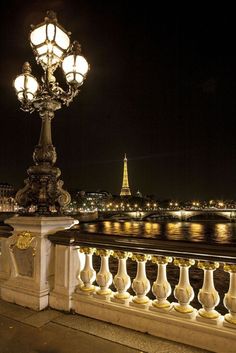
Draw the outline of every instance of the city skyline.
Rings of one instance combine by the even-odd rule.
[[[132,192],[139,190],[144,194],[154,194],[161,199],[234,199],[236,195],[236,147],[234,141],[235,97],[236,91],[235,68],[236,56],[233,44],[234,22],[229,9],[215,16],[204,13],[184,16],[179,9],[176,13],[161,9],[158,13],[145,8],[123,3],[96,4],[96,2],[48,1],[47,7],[39,2],[21,4],[12,0],[4,10],[6,15],[1,24],[1,43],[4,48],[1,59],[1,105],[2,109],[1,122],[3,131],[0,143],[1,179],[22,188],[27,168],[31,165],[34,146],[38,143],[40,120],[36,113],[29,116],[21,111],[11,82],[20,72],[24,61],[30,61],[35,75],[39,77],[42,73],[35,62],[28,38],[31,23],[36,24],[43,20],[47,9],[52,8],[57,12],[59,23],[72,29],[73,36],[81,42],[84,55],[92,67],[78,99],[67,109],[57,113],[53,122],[52,136],[58,157],[56,165],[61,169],[65,189],[75,188],[89,190],[105,189],[117,195],[120,191],[122,180],[124,151],[127,153],[129,164],[129,181]],[[6,28],[9,18],[14,25]],[[59,69],[55,73],[60,77]]]

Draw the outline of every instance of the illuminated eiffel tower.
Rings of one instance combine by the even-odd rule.
[[[124,162],[123,177],[123,181],[121,190],[120,195],[121,196],[130,196],[131,194],[129,186],[128,177],[128,173],[127,162],[126,153],[125,155]]]

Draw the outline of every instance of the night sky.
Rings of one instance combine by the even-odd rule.
[[[27,168],[33,164],[32,153],[39,137],[41,121],[36,112],[30,115],[21,111],[12,84],[14,77],[21,73],[23,62],[29,61],[38,79],[43,72],[36,63],[28,40],[30,25],[42,22],[48,9],[56,10],[59,23],[72,34],[72,40],[78,39],[82,46],[83,54],[91,65],[91,69],[79,95],[69,107],[56,112],[52,130],[53,142],[58,154],[57,165],[62,171],[62,178],[67,189],[75,188],[88,191],[102,189],[118,195],[121,187],[124,152],[128,156],[129,179],[132,192],[141,191],[143,195],[155,194],[158,199],[172,198],[177,200],[194,199],[236,199],[236,105],[236,32],[235,13],[232,8],[221,7],[210,11],[204,7],[179,9],[159,7],[154,9],[154,2],[148,1],[141,4],[131,1],[9,1],[2,10],[1,29],[1,71],[0,80],[1,96],[0,181],[12,183],[18,188],[23,185]],[[61,75],[58,68],[55,75],[61,80]]]

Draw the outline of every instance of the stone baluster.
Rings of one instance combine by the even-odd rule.
[[[225,294],[224,299],[224,306],[228,309],[229,313],[225,315],[224,320],[224,325],[226,326],[230,325],[230,327],[232,327],[236,328],[236,264],[225,264],[224,267],[224,271],[229,272],[230,276],[230,283],[228,292]]]
[[[142,307],[146,308],[150,301],[150,299],[145,295],[149,292],[150,288],[150,281],[147,279],[146,274],[146,261],[151,259],[151,255],[138,254],[134,254],[132,258],[132,260],[137,262],[137,271],[135,279],[133,280],[132,287],[136,295],[137,296],[134,296],[131,303],[129,304],[132,305]]]
[[[196,263],[195,262],[195,261],[191,259],[175,258],[174,260],[174,264],[175,266],[179,266],[180,270],[179,281],[177,285],[175,286],[174,293],[175,298],[178,300],[178,304],[175,304],[174,307],[175,311],[173,311],[173,314],[179,313],[181,314],[185,314],[187,318],[188,317],[192,317],[195,310],[189,303],[193,300],[194,296],[194,291],[190,284],[189,279],[189,268]]]
[[[153,307],[150,307],[150,310],[157,310],[155,309],[162,310],[168,310],[172,307],[170,303],[167,299],[168,297],[171,293],[171,288],[170,284],[167,279],[166,268],[168,263],[172,261],[172,257],[158,256],[152,256],[152,263],[157,264],[157,269],[158,267],[156,281],[154,282],[152,287],[152,291],[156,298],[157,299],[152,302]]]
[[[96,273],[94,269],[93,270],[92,257],[93,255],[96,250],[95,248],[90,248],[80,247],[80,252],[85,254],[85,264],[83,269],[80,274],[80,278],[83,283],[79,288],[85,294],[91,294],[95,289],[93,282],[94,282],[96,277]]]
[[[109,270],[109,258],[111,254],[112,256],[113,251],[109,250],[101,249],[96,250],[96,255],[100,256],[101,260],[100,270],[97,274],[96,279],[97,284],[99,285],[99,289],[96,291],[96,295],[97,295],[103,299],[105,299],[110,296],[111,292],[109,288],[112,282],[112,275],[110,271]]]
[[[113,280],[114,285],[117,291],[114,295],[114,298],[111,300],[117,302],[126,303],[130,297],[130,295],[127,291],[131,284],[130,276],[127,273],[127,266],[126,261],[127,263],[127,258],[132,256],[132,253],[125,252],[119,251],[114,251],[113,256],[118,259],[118,270]]]
[[[203,269],[204,273],[203,287],[199,291],[198,295],[198,299],[201,304],[203,308],[201,308],[198,312],[197,320],[201,321],[206,319],[213,324],[220,315],[214,308],[219,304],[220,299],[218,293],[215,288],[214,285],[213,273],[219,266],[219,262],[198,261],[198,268]]]

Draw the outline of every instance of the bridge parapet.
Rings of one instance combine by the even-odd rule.
[[[190,209],[192,210],[186,209],[180,209],[176,210],[166,209],[160,209],[153,211],[121,211],[99,212],[100,218],[111,219],[117,219],[122,218],[133,219],[146,220],[152,217],[163,218],[163,217],[175,219],[182,221],[186,221],[193,217],[200,216],[211,216],[212,219],[219,217],[220,217],[233,222],[236,221],[236,210],[230,209]]]
[[[62,230],[50,235],[57,219],[41,220],[42,238],[37,239],[38,226],[23,232],[26,226],[22,217],[21,232],[11,236],[7,233],[0,237],[2,251],[0,257],[4,256],[4,262],[10,261],[11,266],[3,268],[3,275],[0,279],[0,293],[4,300],[15,301],[17,292],[25,290],[20,283],[24,280],[26,295],[17,297],[25,301],[17,303],[35,309],[35,296],[44,297],[44,302],[53,308],[68,311],[72,310],[79,314],[151,334],[160,337],[198,347],[209,351],[234,353],[236,341],[236,310],[235,306],[236,288],[236,259],[234,250],[231,246],[181,242],[175,241],[159,241],[155,239],[112,236],[108,235],[81,233],[74,229]],[[227,314],[223,315],[217,308],[221,298],[214,285],[214,274],[220,266],[230,275],[224,295],[223,305]],[[194,289],[190,268],[195,266],[202,270],[202,287],[198,293]],[[175,300],[169,300],[173,285],[167,275],[167,268],[172,261],[175,266],[175,274],[180,279],[173,292]],[[136,265],[136,276],[130,276],[130,258]],[[14,282],[9,280],[14,274],[8,270],[13,265],[17,275]],[[100,258],[100,268],[96,271],[93,266],[95,258]],[[62,222],[73,223],[70,219],[59,219],[57,229],[61,229]],[[191,303],[197,295],[201,307],[198,311],[198,305]],[[109,264],[116,261],[115,271],[111,271]],[[6,287],[11,292],[11,296],[6,297]],[[154,268],[156,272],[156,279],[151,278]],[[115,290],[110,287],[113,279]],[[151,266],[145,267],[148,261]],[[48,277],[52,281],[45,282]],[[29,274],[28,269],[34,269]],[[42,287],[46,282],[47,288]],[[0,266],[4,263],[0,260]],[[42,310],[43,306],[36,310]]]
[[[77,313],[83,315],[145,332],[161,337],[217,352],[225,351],[233,353],[236,342],[236,326],[234,300],[236,293],[236,257],[230,246],[209,246],[205,244],[192,244],[181,242],[181,251],[178,242],[157,241],[153,239],[138,239],[124,237],[89,234],[80,234],[74,230],[63,232],[59,232],[49,238],[55,244],[56,254],[60,248],[63,241],[74,240],[70,245],[80,262],[78,269],[80,274],[78,283],[70,297],[71,301],[70,307]],[[224,266],[224,270],[230,273],[229,289],[224,298],[224,303],[227,313],[224,317],[216,308],[219,303],[219,295],[214,286],[214,271],[218,271],[218,266]],[[196,266],[202,269],[203,284],[198,296],[201,307],[198,311],[192,303],[193,297],[197,295],[191,285],[191,277],[189,272],[190,266]],[[167,276],[167,268],[170,261],[176,265],[176,274],[179,273],[179,281],[174,290],[175,302],[167,300],[173,290]],[[151,262],[157,271],[157,278],[151,282],[150,275],[146,269],[146,262]],[[137,264],[136,277],[131,280],[128,262],[130,258]],[[100,269],[97,273],[93,267],[92,260],[95,254],[100,257]],[[112,274],[108,264],[112,261],[117,261],[118,267],[117,273]],[[52,308],[63,309],[62,303],[58,300],[53,303]],[[65,278],[61,278],[62,274],[57,272],[56,282],[64,283]],[[116,291],[110,288],[112,276]],[[57,292],[57,296],[63,297],[64,293]],[[151,288],[154,298],[149,295]]]

